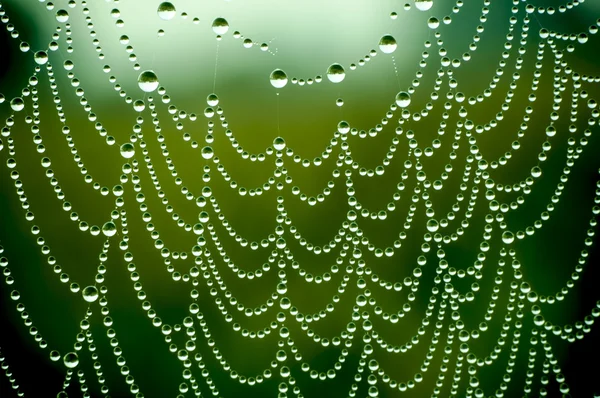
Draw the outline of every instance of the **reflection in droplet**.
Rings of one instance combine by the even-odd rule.
[[[380,39],[379,46],[380,50],[384,53],[388,53],[386,54],[392,53],[396,50],[397,46],[397,43],[394,37],[390,35],[385,35]]]
[[[157,13],[160,18],[164,20],[170,20],[176,15],[176,11],[175,7],[172,3],[168,2],[162,2],[159,6],[157,10]]]
[[[270,77],[270,81],[274,88],[282,88],[287,84],[288,80],[286,73],[280,69],[276,69],[271,73]]]
[[[139,74],[138,81],[138,85],[142,91],[147,92],[152,92],[158,88],[159,82],[157,77],[155,73],[151,70],[147,70]]]
[[[327,71],[327,76],[330,81],[334,83],[338,83],[344,80],[345,76],[345,71],[343,67],[339,64],[335,63],[331,65],[330,66]]]
[[[229,25],[227,21],[223,18],[217,18],[213,21],[212,26],[212,28],[214,32],[218,35],[223,35],[228,32],[229,26]]]

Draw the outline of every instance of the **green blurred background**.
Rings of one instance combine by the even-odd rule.
[[[61,65],[69,58],[98,120],[120,144],[130,137],[137,113],[118,96],[107,76],[114,74],[133,100],[144,97],[120,36],[127,33],[142,69],[153,69],[177,108],[198,114],[198,121],[178,132],[155,92],[164,137],[184,185],[198,195],[203,186],[201,169],[207,162],[181,138],[184,131],[202,144],[206,132],[205,99],[214,87],[231,128],[242,147],[250,153],[263,152],[279,134],[302,158],[320,156],[341,119],[364,131],[381,121],[398,91],[406,89],[415,77],[425,40],[434,42],[422,82],[413,98],[411,110],[421,110],[429,100],[439,64],[434,34],[425,20],[450,14],[454,2],[438,0],[430,11],[403,10],[404,1],[175,1],[176,10],[190,16],[162,22],[156,15],[157,1],[87,2],[105,60],[99,60],[79,4],[71,10],[63,0],[57,0],[52,12],[36,0],[2,1],[7,16],[34,51],[46,49],[57,24],[53,14],[61,7],[70,10],[74,53],[67,53],[63,36],[58,51],[49,52],[72,137],[88,171],[104,187],[117,185],[123,162],[116,145],[109,147],[87,119]],[[24,216],[7,167],[0,174],[0,241],[16,282],[13,288],[1,284],[2,336],[0,346],[26,396],[55,396],[64,381],[64,364],[50,362],[48,349],[70,352],[87,305],[60,282],[40,252]],[[39,162],[47,155],[67,197],[83,220],[100,226],[109,219],[115,197],[102,197],[79,173],[62,133],[45,72],[39,74],[40,117],[46,155],[37,154],[23,112],[16,115],[13,131],[18,167],[37,224],[63,270],[82,286],[93,284],[104,238],[81,233],[57,200]],[[534,236],[514,245],[527,280],[540,295],[554,295],[574,271],[589,225],[600,158],[596,126],[588,146],[574,166],[566,188],[550,220]],[[112,239],[105,282],[111,317],[131,373],[146,397],[176,396],[183,368],[140,307],[116,236]],[[516,138],[531,85],[540,26],[563,32],[584,32],[600,15],[600,5],[590,0],[562,15],[532,15],[529,43],[515,97],[500,126],[478,137],[478,145],[487,160],[502,156]],[[173,281],[146,230],[129,183],[125,195],[132,253],[150,302],[165,323],[179,324],[188,312],[190,285]],[[223,355],[240,374],[252,375],[269,366],[277,350],[276,332],[262,340],[244,339],[225,322],[205,287],[198,301]],[[278,191],[272,189],[261,196],[241,197],[228,187],[213,165],[210,185],[228,221],[247,241],[258,241],[274,231]],[[454,72],[461,91],[472,97],[487,88],[504,50],[511,4],[507,1],[494,1],[474,57]],[[528,177],[544,139],[552,103],[553,60],[547,50],[533,115],[521,147],[506,166],[492,173],[497,182],[508,185]],[[512,231],[532,225],[549,201],[564,167],[571,87],[567,85],[552,151],[524,206],[506,217]],[[325,202],[312,208],[284,189],[289,218],[308,241],[324,246],[340,228],[348,209],[342,176]],[[588,397],[600,391],[595,381],[598,329],[574,345],[549,336],[574,397]],[[557,324],[573,323],[590,313],[597,299],[598,251],[593,246],[584,277],[562,303],[542,306],[546,318]],[[377,259],[369,253],[365,259],[380,276],[398,282],[411,275],[426,231],[423,207],[421,203],[408,237],[392,259]],[[8,100],[20,94],[34,68],[32,52],[22,53],[3,25],[1,34],[0,91]],[[408,149],[407,140],[402,136],[395,157],[383,176],[363,178],[354,175],[358,201],[371,210],[383,209],[391,199]],[[213,148],[234,180],[248,189],[263,184],[273,171],[273,161],[261,163],[240,159],[217,122]],[[394,327],[375,316],[375,328],[388,340],[400,346],[414,335],[425,312],[435,273],[435,253],[430,253],[413,310]],[[176,226],[157,198],[138,147],[139,173],[154,223],[170,251],[189,252],[196,239]],[[363,344],[354,344],[344,368],[332,382],[311,381],[294,360],[287,360],[306,397],[347,396]],[[483,1],[467,1],[451,24],[439,27],[450,58],[461,58],[476,32]],[[181,195],[162,158],[145,110],[144,135],[158,175],[171,204],[187,223],[196,223],[199,208]],[[466,234],[445,248],[450,266],[465,269],[476,261],[484,225],[485,203],[482,191]],[[289,268],[289,297],[304,314],[320,311],[335,293],[341,277],[322,285],[308,284]],[[230,380],[199,335],[198,347],[222,396],[276,396],[278,377],[252,388]],[[415,181],[412,176],[396,211],[384,221],[363,220],[360,227],[377,247],[389,247],[401,231]],[[214,255],[230,291],[251,308],[267,301],[278,282],[274,271],[258,281],[240,280]],[[129,396],[128,389],[114,362],[97,302],[92,305],[92,330],[112,397]],[[431,337],[430,332],[407,354],[391,355],[376,347],[375,356],[392,377],[403,382],[419,371]],[[368,168],[375,168],[385,156],[394,134],[398,113],[375,139],[349,138],[354,158]],[[330,179],[339,150],[338,146],[321,167],[306,169],[285,157],[293,182],[311,197],[320,193]],[[487,307],[501,243],[496,235],[484,271],[479,299],[460,308],[467,329],[477,327]],[[500,110],[512,74],[523,14],[521,5],[512,54],[502,81],[483,105],[467,106],[470,118],[483,125]],[[346,67],[346,79],[340,84],[288,85],[277,93],[267,80],[272,69],[281,68],[291,77],[307,79],[322,75],[334,61]],[[324,348],[308,339],[294,321],[286,322],[306,361],[321,372],[334,366],[341,348]],[[313,326],[322,337],[333,337],[346,327],[358,289],[353,278],[335,311]],[[564,56],[579,74],[599,75],[599,38],[592,36],[585,46],[573,41],[576,51]],[[248,271],[261,267],[270,253],[266,250],[243,249],[215,222],[217,232],[232,260]],[[437,214],[445,214],[454,201],[468,148],[463,140],[451,179],[431,197]],[[423,147],[436,137],[448,85],[445,77],[440,97],[427,119],[407,124]],[[471,344],[473,352],[485,357],[496,343],[507,300],[508,276],[489,332]],[[335,262],[335,254],[313,256],[286,235],[295,257],[306,271],[321,275]],[[521,396],[532,316],[528,310],[513,380],[505,397]],[[448,160],[456,118],[456,104],[440,149],[423,163],[429,175],[440,174]],[[28,334],[9,294],[17,288],[31,317],[50,347],[42,351]],[[381,53],[352,72],[348,66],[369,54],[386,32],[397,38],[396,77],[392,56]],[[496,364],[479,372],[486,395],[494,394],[508,361],[507,346]],[[443,338],[423,382],[405,394],[412,397],[430,396],[438,374]],[[377,302],[390,312],[398,311],[406,301],[406,289],[396,295],[370,285]],[[217,42],[210,26],[215,17],[226,17],[231,28],[219,43],[216,81],[214,80]],[[79,356],[93,397],[100,395],[86,347]],[[263,316],[243,319],[244,328],[262,328],[275,319],[276,307]],[[269,51],[246,47],[231,35],[236,30],[256,43],[269,43]],[[173,260],[176,269],[185,274],[193,265],[192,254],[187,260]],[[6,378],[0,378],[0,397],[15,395]],[[109,10],[117,7],[126,25],[117,28]],[[580,137],[589,113],[580,101]],[[583,84],[590,97],[598,99],[598,85]],[[7,100],[0,108],[1,120],[11,115]],[[381,397],[399,395],[379,383]],[[75,377],[68,395],[80,396]],[[363,380],[357,395],[365,397],[367,386]],[[558,395],[558,385],[552,381],[550,396]],[[203,394],[211,394],[197,372]],[[518,194],[499,195],[510,203]],[[559,1],[546,1],[537,5],[558,6]],[[1,162],[7,163],[6,138]],[[101,71],[104,64],[111,65],[110,75]],[[440,396],[448,396],[450,379]],[[183,345],[182,332],[173,342]],[[536,370],[541,377],[541,352]],[[464,370],[461,392],[468,380]],[[533,397],[540,386],[536,376]]]

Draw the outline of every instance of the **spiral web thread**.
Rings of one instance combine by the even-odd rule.
[[[178,175],[160,127],[172,122],[179,131],[203,119],[172,104],[167,92],[151,74],[140,74],[140,89],[149,92],[158,90],[160,101],[150,96],[134,101],[119,84],[108,65],[103,68],[119,99],[139,112],[130,142],[120,143],[106,131],[85,96],[84,85],[75,75],[72,61],[65,60],[61,68],[55,68],[47,55],[61,47],[74,52],[69,18],[85,18],[100,59],[104,58],[86,2],[69,1],[68,8],[59,10],[51,3],[30,5],[46,7],[59,24],[46,51],[34,52],[20,38],[7,13],[0,7],[1,21],[24,52],[32,52],[37,65],[20,97],[10,100],[13,113],[3,124],[0,148],[33,236],[61,282],[78,298],[89,303],[72,351],[60,353],[41,337],[15,288],[22,282],[12,277],[7,257],[0,258],[0,265],[18,312],[32,337],[53,361],[63,361],[66,370],[61,397],[76,376],[83,396],[92,396],[86,378],[96,377],[103,396],[111,394],[102,369],[110,360],[98,356],[90,327],[92,312],[99,311],[120,372],[134,396],[143,397],[117,339],[104,284],[109,245],[118,244],[128,265],[134,289],[150,324],[164,335],[165,346],[183,365],[179,396],[221,395],[211,375],[218,370],[208,369],[196,346],[205,343],[234,382],[251,386],[278,377],[278,396],[304,396],[290,368],[292,362],[301,363],[301,370],[316,380],[334,379],[344,365],[353,344],[362,344],[362,354],[347,396],[356,396],[360,380],[368,381],[368,396],[377,397],[384,385],[398,392],[409,391],[428,377],[436,381],[431,397],[442,396],[442,388],[450,383],[450,396],[504,397],[519,356],[526,359],[527,369],[523,394],[546,396],[549,380],[554,377],[562,394],[570,392],[549,340],[551,334],[571,343],[585,336],[600,313],[600,301],[585,320],[559,326],[545,319],[540,304],[551,305],[566,298],[584,270],[600,210],[600,180],[596,185],[592,216],[580,256],[563,288],[550,297],[537,294],[524,277],[513,241],[526,240],[548,221],[567,184],[571,170],[584,150],[600,116],[597,104],[584,87],[600,83],[600,77],[579,74],[562,56],[583,48],[598,27],[577,34],[561,33],[542,28],[532,34],[536,13],[560,17],[584,2],[574,1],[555,8],[544,8],[513,0],[504,54],[487,90],[468,98],[458,90],[459,83],[453,77],[453,69],[477,55],[477,34],[461,60],[448,58],[437,26],[452,23],[452,16],[428,19],[437,43],[425,42],[425,49],[438,47],[440,67],[431,100],[422,110],[411,109],[411,95],[417,91],[423,74],[420,70],[408,90],[400,92],[380,123],[366,132],[341,120],[321,158],[305,159],[295,153],[280,136],[264,153],[250,154],[236,140],[215,94],[208,96],[206,145],[201,145],[185,133],[182,138],[205,159],[203,181],[208,184],[216,170],[238,195],[256,196],[287,189],[311,207],[326,200],[343,176],[349,205],[347,219],[329,244],[321,247],[307,241],[288,218],[283,197],[277,199],[277,226],[273,234],[258,242],[250,242],[238,235],[221,212],[217,199],[207,184],[198,195],[190,191]],[[84,234],[105,239],[94,284],[83,287],[62,270],[36,223],[17,166],[13,128],[23,121],[30,127],[46,176],[64,210]],[[524,62],[535,62],[529,101],[535,102],[543,64],[550,59],[554,64],[554,99],[544,142],[530,176],[519,182],[498,183],[492,178],[520,149],[519,139],[525,135],[532,108],[524,109],[523,121],[510,150],[498,159],[485,159],[477,147],[477,136],[493,133],[511,104]],[[47,157],[40,128],[38,85],[42,74],[47,74],[64,137],[85,182],[92,185],[104,197],[114,196],[114,211],[101,227],[82,220],[63,191]],[[190,289],[189,315],[176,325],[164,323],[145,292],[129,246],[128,217],[141,217],[174,282]],[[119,148],[124,161],[119,183],[111,188],[102,185],[89,174],[75,146],[76,133],[70,131],[61,97],[54,73],[67,75],[82,107],[111,152]],[[273,334],[279,338],[274,359],[266,370],[249,376],[238,373],[219,350],[197,299],[204,282],[227,323],[249,341]],[[568,136],[565,164],[552,197],[534,223],[523,230],[512,231],[504,215],[523,206],[552,151],[552,141]],[[430,181],[419,159],[431,156],[443,145],[438,138],[425,148],[405,126],[418,125],[441,100],[439,92],[445,79],[450,88],[440,126],[440,136],[451,128],[445,121],[451,113],[458,115],[450,157],[444,172]],[[425,208],[427,230],[412,275],[401,282],[382,279],[363,258],[363,251],[373,252],[374,257],[392,257],[399,252],[419,205]],[[381,176],[394,158],[404,135],[409,148],[393,200],[381,211],[369,211],[357,201],[352,175]],[[251,189],[237,186],[211,147],[215,125],[220,125],[244,163],[274,160],[276,169],[265,184]],[[425,266],[437,269],[426,312],[413,337],[400,346],[384,340],[374,328],[371,316],[398,325],[410,310]],[[152,124],[165,162],[185,198],[200,207],[199,222],[188,223],[174,210],[161,187],[141,124]],[[460,239],[468,227],[478,198],[486,197],[485,231],[474,266],[457,270],[446,261],[444,247]],[[224,284],[214,251],[240,279],[257,279],[276,271],[280,282],[268,301],[253,309],[238,301]],[[298,273],[307,283],[328,284],[341,276],[337,293],[322,311],[304,315],[287,296],[287,272]],[[501,240],[493,293],[483,320],[470,331],[460,317],[461,304],[478,300],[479,283],[488,251]],[[284,163],[291,160],[312,169],[330,158],[335,149],[340,149],[330,183],[314,198],[293,185]],[[168,236],[160,239],[144,197],[157,194],[177,226],[198,237],[190,253],[172,251]],[[403,228],[391,247],[376,247],[359,227],[361,217],[384,221],[400,201],[412,200]],[[406,380],[395,381],[373,356],[375,348],[400,355],[429,340],[430,347],[415,376]],[[374,170],[363,168],[351,155],[349,136],[367,140],[397,122],[385,160]],[[333,367],[321,372],[305,362],[286,325],[295,322],[318,347],[339,347],[341,354]],[[336,337],[322,338],[310,327],[334,310],[351,282],[359,288],[351,320]],[[454,173],[458,150],[466,139],[470,147],[457,196],[450,212],[436,218],[430,193],[444,189],[444,182]],[[267,263],[255,271],[243,270],[230,259],[212,223],[221,224],[242,248],[235,250],[271,248]],[[313,275],[302,269],[284,239],[289,236],[313,254],[338,253],[336,264],[322,274]],[[481,125],[467,117],[466,103],[476,110],[502,79],[512,79],[501,110],[488,122]],[[493,316],[502,317],[496,304],[503,293],[508,297],[499,339],[490,354],[482,357],[473,353],[470,346],[490,330],[488,325]],[[504,351],[509,351],[509,359],[498,386],[486,392],[479,382],[478,371],[497,362]],[[386,313],[384,303],[377,303],[369,288],[399,292],[409,289],[407,300],[399,312]],[[244,318],[278,311],[275,321],[256,331],[243,328]],[[0,364],[18,397],[23,395],[4,355],[0,354]],[[140,212],[135,216],[124,209],[126,190],[134,192]],[[557,131],[554,125],[570,104],[570,131]],[[142,71],[126,35],[120,37],[135,71]],[[86,375],[78,362],[81,355],[90,355],[96,375]],[[492,0],[484,0],[477,33],[483,32]],[[452,281],[470,277],[475,279],[466,293],[458,292]],[[188,273],[180,274],[172,264],[176,260],[194,263]],[[433,2],[417,1],[404,7],[428,12]],[[139,175],[146,169],[157,192],[142,186]],[[319,84],[324,79],[319,76],[308,79],[291,79],[291,84]],[[537,42],[536,61],[526,57],[526,44]],[[176,346],[172,336],[185,329],[187,336],[184,346]],[[225,34],[229,28],[222,20],[213,24],[214,33]],[[117,8],[109,12],[118,27],[126,28]],[[496,192],[513,193],[514,201],[506,202],[496,199]],[[286,85],[288,77],[280,70],[272,84]],[[173,120],[159,120],[157,109],[167,108]],[[418,68],[438,59],[425,51]],[[439,370],[429,368],[435,355],[443,356]],[[233,36],[249,48],[256,44],[235,32]],[[529,337],[521,333],[524,323],[533,323]],[[450,11],[458,15],[464,3],[458,0]],[[378,53],[373,51],[357,63],[362,66]],[[389,52],[389,37],[380,43],[382,52]],[[416,182],[412,192],[404,190],[412,178]],[[503,73],[514,60],[514,74]],[[541,381],[539,392],[531,389],[535,380]],[[19,117],[29,110],[33,116]]]

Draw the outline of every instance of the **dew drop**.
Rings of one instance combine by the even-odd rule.
[[[218,105],[219,101],[218,96],[214,93],[207,96],[207,104],[210,106],[214,106]]]
[[[141,90],[145,92],[152,92],[158,88],[159,82],[157,77],[155,73],[151,70],[147,70],[143,72],[138,76],[138,84]]]
[[[339,64],[335,63],[331,65],[330,65],[327,71],[327,76],[330,81],[334,83],[338,83],[344,80],[345,76],[345,72],[344,68]]]
[[[66,367],[71,369],[77,367],[79,363],[78,355],[74,352],[69,352],[63,357],[63,361]]]
[[[175,7],[172,3],[168,2],[163,2],[158,6],[157,13],[158,15],[161,19],[166,20],[171,20],[176,15],[176,11]]]
[[[39,65],[43,65],[47,63],[48,61],[48,54],[44,51],[39,51],[34,54],[34,61]]]
[[[60,23],[64,23],[68,21],[69,17],[67,10],[63,9],[61,9],[56,12],[56,20]]]
[[[286,148],[286,143],[283,137],[276,137],[273,142],[273,146],[275,150],[280,151],[281,151]]]
[[[212,26],[212,30],[218,35],[222,35],[226,34],[229,29],[229,25],[226,19],[222,18],[217,18],[213,21]]]
[[[433,5],[433,0],[414,0],[415,6],[418,10],[423,11],[427,11],[431,9]]]
[[[395,100],[397,105],[402,108],[405,108],[409,106],[411,102],[411,97],[409,96],[411,95],[406,92],[402,91],[397,94]]]
[[[379,43],[379,47],[382,52],[388,54],[393,53],[397,48],[397,43],[394,37],[390,35],[385,35],[380,39]]]
[[[139,99],[133,103],[133,107],[135,111],[140,112],[142,112],[145,108],[145,103],[143,100]]]
[[[506,244],[510,244],[514,242],[514,234],[510,231],[504,231],[502,235],[502,241]]]
[[[82,290],[82,295],[85,301],[90,302],[90,303],[96,301],[98,298],[99,294],[98,290],[95,286],[91,285],[89,286],[88,286]]]
[[[439,20],[435,17],[430,17],[427,23],[429,28],[432,29],[436,29],[438,28],[440,24]]]
[[[288,83],[288,79],[286,74],[285,73],[285,72],[280,69],[276,69],[271,73],[270,77],[270,81],[273,87],[278,88],[282,88]]]
[[[206,146],[202,148],[201,153],[203,158],[207,160],[209,160],[214,157],[214,152],[211,146]]]
[[[10,105],[13,110],[16,111],[20,111],[24,109],[25,105],[24,100],[20,97],[15,97],[10,101]]]
[[[123,158],[127,159],[132,158],[135,154],[135,148],[133,144],[131,143],[126,143],[120,146],[120,153]]]
[[[109,221],[104,224],[102,228],[102,233],[107,237],[111,237],[115,235],[117,231],[116,225],[111,221]]]

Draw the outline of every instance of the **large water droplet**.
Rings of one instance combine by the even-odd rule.
[[[157,77],[155,73],[151,70],[147,70],[139,74],[138,80],[138,84],[141,90],[145,92],[152,92],[158,88],[159,82]]]
[[[20,97],[15,97],[10,101],[10,105],[13,110],[16,111],[20,111],[24,109],[25,105],[24,100]]]
[[[214,152],[211,146],[206,146],[202,148],[201,153],[203,158],[207,160],[209,160],[214,156]]]
[[[406,92],[403,91],[398,93],[395,100],[397,105],[400,107],[404,108],[409,106],[411,101],[411,99],[410,95]]]
[[[90,303],[96,301],[98,298],[98,294],[99,294],[98,290],[95,286],[91,285],[89,286],[88,286],[82,290],[82,295],[85,301],[90,302]]]
[[[48,54],[44,51],[39,51],[34,54],[34,61],[39,65],[43,65],[47,63],[48,61]]]
[[[504,231],[502,235],[502,241],[506,244],[510,244],[514,242],[514,234],[510,231]]]
[[[270,81],[274,88],[282,88],[287,84],[288,80],[286,73],[280,69],[276,69],[271,73],[270,77]]]
[[[70,369],[77,367],[79,363],[78,355],[74,352],[68,352],[63,358],[64,363],[67,368],[72,368]]]
[[[381,51],[388,54],[393,52],[395,51],[397,47],[397,43],[394,37],[390,35],[385,35],[380,39],[379,46]]]
[[[157,12],[158,16],[162,19],[165,20],[170,20],[176,15],[176,11],[175,7],[172,3],[168,2],[163,2],[158,6]]]
[[[433,0],[414,0],[415,6],[418,10],[423,11],[427,11],[431,9],[433,5]]]
[[[345,72],[344,68],[339,64],[335,63],[331,65],[330,65],[327,71],[327,76],[330,81],[334,83],[338,83],[344,80],[345,76]]]
[[[126,143],[120,146],[120,153],[122,157],[127,159],[132,158],[135,154],[135,148],[133,144],[131,143]]]
[[[286,144],[284,138],[280,137],[276,137],[273,142],[273,145],[274,149],[279,151],[283,150],[286,146]]]
[[[219,101],[219,99],[217,95],[213,93],[207,96],[207,104],[210,106],[214,106],[218,105]]]
[[[116,225],[111,221],[110,221],[108,222],[107,222],[103,225],[102,230],[103,234],[107,237],[111,237],[115,235],[117,231]]]
[[[212,26],[212,28],[214,32],[218,35],[223,35],[228,32],[229,26],[229,25],[226,19],[222,18],[217,18],[213,21]]]
[[[60,23],[64,23],[68,21],[69,17],[67,10],[63,9],[61,9],[56,12],[56,20]]]

